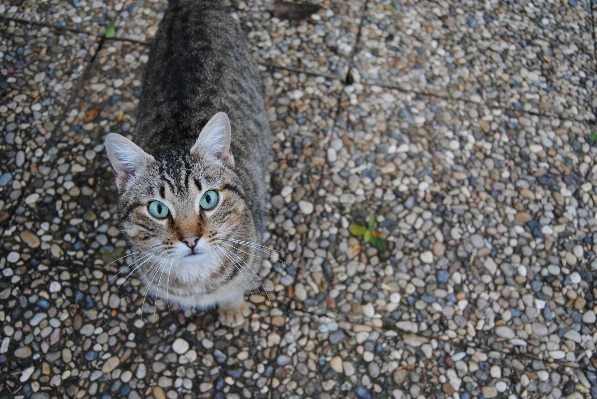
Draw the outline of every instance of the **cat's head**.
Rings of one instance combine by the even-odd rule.
[[[246,244],[258,242],[258,237],[251,214],[250,203],[245,196],[240,179],[234,169],[234,160],[230,151],[231,131],[229,119],[225,113],[218,113],[208,122],[191,148],[180,148],[148,154],[128,139],[113,133],[107,135],[105,145],[109,159],[116,173],[116,181],[119,193],[118,208],[122,230],[137,254],[133,268],[137,268],[142,281],[156,294],[165,298],[175,299],[191,291],[196,294],[212,291],[230,281],[239,274],[252,273],[247,269],[254,261],[256,252],[253,246]]]

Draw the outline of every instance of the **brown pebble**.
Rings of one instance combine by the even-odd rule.
[[[22,240],[30,247],[32,248],[36,248],[40,246],[41,242],[41,240],[34,234],[29,231],[23,231],[20,235]]]
[[[276,316],[272,318],[271,324],[278,327],[282,327],[285,325],[285,321],[284,317],[280,316]]]
[[[532,220],[532,216],[529,213],[525,212],[518,212],[515,217],[517,221],[524,223],[526,223]]]
[[[398,369],[394,372],[393,377],[393,379],[395,384],[400,386],[401,385],[405,382],[407,375],[407,370],[405,369]]]
[[[552,195],[557,204],[561,206],[564,205],[565,202],[564,197],[558,192],[556,191],[552,193]]]
[[[155,399],[166,399],[166,396],[162,388],[158,386],[154,386],[152,390],[152,393]]]
[[[454,362],[452,358],[450,357],[446,357],[445,360],[445,362],[448,367],[452,367],[454,364]]]
[[[250,301],[255,304],[259,304],[264,302],[265,301],[265,297],[261,295],[254,294],[249,297],[249,301]]]
[[[467,177],[466,173],[455,171],[452,175],[455,180],[457,180],[461,181],[466,179]]]
[[[444,246],[446,245],[441,242],[435,242],[433,245],[432,250],[434,254],[434,255],[439,257],[444,255],[446,247]]]
[[[77,331],[81,329],[83,320],[81,315],[80,314],[76,314],[74,317],[73,324],[73,329]]]
[[[535,199],[535,195],[531,190],[524,188],[520,190],[521,197],[522,196],[530,200],[534,200]]]
[[[455,392],[452,386],[449,382],[445,382],[447,383],[442,384],[442,391],[448,396],[452,396],[454,393]]]
[[[585,298],[582,297],[578,297],[574,302],[574,308],[577,310],[581,310],[585,308],[586,302]]]
[[[456,299],[458,300],[462,300],[466,299],[466,293],[464,292],[460,292],[456,294]]]
[[[491,129],[491,128],[488,122],[483,119],[479,119],[478,123],[485,133],[489,132]]]
[[[32,356],[32,351],[30,347],[29,346],[25,346],[23,347],[17,348],[14,353],[15,356],[19,358],[27,358]]]

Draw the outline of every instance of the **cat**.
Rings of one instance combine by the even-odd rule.
[[[247,288],[257,281],[263,251],[259,249],[263,233],[268,164],[272,147],[270,128],[258,67],[248,48],[244,34],[236,22],[228,13],[222,0],[171,0],[154,40],[144,75],[133,141],[113,132],[105,137],[106,152],[115,171],[118,194],[118,213],[122,230],[136,255],[133,266],[150,293],[182,306],[204,308],[218,305],[220,323],[233,327],[242,325],[250,312],[244,298]]]

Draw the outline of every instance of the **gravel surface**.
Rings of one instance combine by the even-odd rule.
[[[116,191],[102,139],[109,131],[131,136],[150,42],[165,8],[165,1],[64,2],[0,1],[0,218],[0,398],[322,398],[597,398],[596,314],[597,310],[597,147],[590,137],[595,131],[595,28],[590,4],[582,1],[544,2],[321,1],[318,13],[299,22],[274,19],[272,2],[229,2],[232,11],[245,29],[261,67],[274,141],[268,225],[264,245],[273,250],[249,296],[252,313],[246,325],[232,330],[221,326],[214,311],[183,310],[147,296],[135,277],[126,279],[131,258],[114,216]],[[373,213],[383,249],[349,232],[353,223],[365,226]],[[116,25],[116,38],[99,40],[109,26]]]

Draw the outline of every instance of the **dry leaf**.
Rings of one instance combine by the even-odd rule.
[[[86,111],[83,117],[83,121],[84,123],[88,123],[94,121],[99,115],[101,110],[99,106],[99,105],[96,104],[91,108]]]

